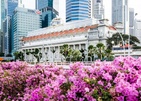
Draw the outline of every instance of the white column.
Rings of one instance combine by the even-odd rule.
[[[81,44],[79,44],[79,50],[81,50]]]
[[[73,45],[74,50],[75,49],[75,45]]]

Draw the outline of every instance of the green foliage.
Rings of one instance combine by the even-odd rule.
[[[11,54],[7,54],[6,57],[12,57],[12,55]]]
[[[0,57],[4,57],[4,53],[0,53]]]
[[[19,51],[17,51],[14,53],[15,59],[15,60],[20,59],[18,60],[24,61],[24,56],[23,52]]]
[[[62,91],[61,92],[62,94],[66,95],[67,91],[69,90],[71,86],[71,82],[65,82],[67,83],[63,83],[60,87],[60,88]]]
[[[67,58],[69,51],[69,49],[68,44],[64,44],[61,48],[60,53],[66,58]]]
[[[113,60],[114,56],[113,58],[112,50],[108,49],[106,49],[105,45],[103,43],[98,43],[96,46],[95,48],[93,45],[90,45],[88,48],[88,56],[89,56],[93,59],[91,60],[95,60],[92,58],[96,58],[94,56],[97,55],[98,59],[102,60],[106,60],[104,59],[109,60]],[[95,54],[96,55],[94,55],[94,54]]]
[[[141,46],[135,46],[131,47],[134,49],[141,49]]]
[[[125,34],[120,33],[115,33],[117,34],[113,34],[112,37],[107,39],[106,41],[108,48],[108,49],[112,49],[113,45],[118,45],[120,42],[122,45],[122,39],[121,36],[124,37],[123,38],[124,43],[128,43],[129,35]],[[139,39],[137,37],[130,35],[130,45],[135,46],[136,46],[136,43],[140,43]],[[114,44],[111,43],[114,42]],[[120,37],[120,34],[121,34],[121,35]]]
[[[81,52],[83,51],[85,50],[80,50],[82,51],[80,52],[79,50],[74,50],[70,48],[69,48],[68,44],[65,44],[62,46],[61,47],[60,53],[65,57],[66,61],[71,61],[69,60],[74,61],[81,61],[82,59],[82,53]]]
[[[82,57],[82,55],[80,51],[78,50],[73,50],[72,53],[72,58],[73,56],[72,61],[81,61]]]

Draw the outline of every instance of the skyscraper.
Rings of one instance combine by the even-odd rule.
[[[11,29],[11,25],[10,27],[11,23],[11,17],[13,14],[14,9],[16,8],[18,4],[18,0],[5,0],[5,6],[6,10],[5,8],[6,16],[6,17],[3,22],[3,28],[4,38],[4,42],[3,46],[4,44],[4,49],[5,55],[9,54],[9,50],[10,52],[9,47],[11,46],[10,44],[11,42],[10,41]]]
[[[122,33],[126,34],[129,34],[129,11],[128,4],[128,0],[112,0],[112,24],[114,24],[120,22],[124,25],[124,32]]]
[[[8,16],[12,16],[15,9],[18,5],[18,0],[8,0]]]
[[[0,0],[0,53],[3,52],[4,52],[4,39],[3,26],[3,22],[6,18],[6,0]]]
[[[91,18],[91,0],[66,0],[66,22],[77,20],[83,20],[89,18]]]
[[[12,52],[14,52],[18,50],[21,46],[20,38],[21,38],[27,35],[28,32],[35,30],[40,28],[41,26],[40,16],[37,10],[33,10],[24,8],[17,7],[14,12],[14,14],[12,18],[12,26],[13,24],[12,29]]]
[[[42,24],[42,28],[50,26],[50,24],[53,18],[55,18],[55,15],[53,7],[53,0],[36,0],[36,9],[41,11]]]
[[[91,15],[95,17],[93,18],[100,19],[104,19],[104,11],[103,0],[94,0],[94,3],[91,5],[95,7],[93,7],[94,9],[93,8],[94,12],[93,13],[95,14]]]
[[[134,19],[135,21],[134,17],[135,19],[134,9],[133,8],[129,8],[129,31],[130,35],[133,35],[134,33]]]
[[[134,27],[134,36],[136,36],[140,41],[141,43],[141,20],[139,20],[135,19],[134,22],[135,20]],[[140,45],[141,47],[141,44],[139,44]]]

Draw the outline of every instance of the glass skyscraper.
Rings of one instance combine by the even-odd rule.
[[[53,0],[36,0],[36,9],[40,10],[42,14],[41,13],[42,23],[42,28],[50,26],[50,24],[53,18],[55,18],[56,15],[55,15],[53,11],[54,11],[53,6]]]
[[[91,0],[66,0],[66,22],[77,20],[83,20],[87,18],[90,18],[91,16]]]
[[[4,31],[4,35],[5,33],[4,38],[4,47],[5,55],[11,53],[11,33],[12,35],[11,28],[11,18],[15,9],[16,8],[18,4],[18,0],[7,0],[6,4],[7,8],[6,6],[7,15],[6,20],[4,22],[4,27],[3,25],[4,29],[3,27]]]
[[[4,52],[4,39],[3,26],[3,22],[6,18],[6,0],[0,0],[0,53],[3,52]]]
[[[13,12],[18,5],[18,0],[8,0],[8,16],[12,16],[13,14]]]
[[[20,39],[28,34],[28,32],[39,29],[41,26],[41,22],[39,12],[38,14],[37,10],[32,10],[24,8],[17,7],[14,12],[14,14],[12,18],[12,26],[13,24],[12,29],[12,52],[14,52],[18,50],[19,48],[20,50],[21,44]]]

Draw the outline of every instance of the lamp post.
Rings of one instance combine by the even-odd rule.
[[[123,47],[124,51],[124,58],[125,56],[125,52],[124,41],[122,35],[119,33],[118,33],[120,36],[122,40]]]

